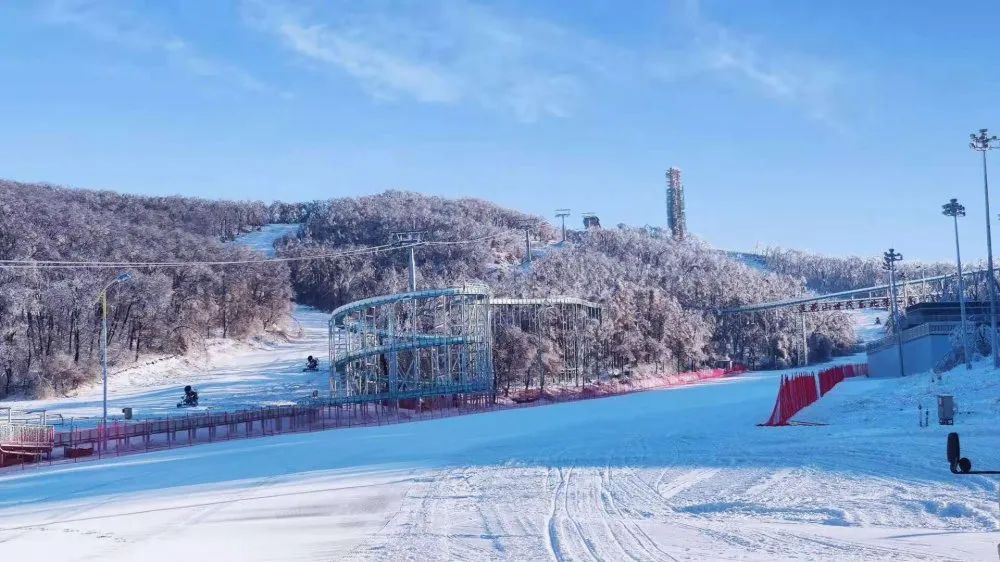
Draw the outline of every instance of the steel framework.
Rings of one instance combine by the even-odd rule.
[[[502,325],[515,325],[525,332],[549,338],[556,343],[562,362],[560,382],[574,381],[578,384],[587,381],[589,376],[595,375],[598,364],[596,342],[586,331],[594,320],[599,326],[602,318],[601,307],[596,303],[573,297],[548,297],[544,298],[494,298],[491,302],[494,329]]]
[[[562,360],[561,380],[586,381],[588,375],[596,373],[597,359],[595,339],[588,336],[587,328],[601,321],[601,307],[595,303],[571,297],[527,298],[493,298],[487,285],[470,284],[457,287],[379,296],[350,303],[335,310],[329,322],[330,400],[332,404],[362,404],[372,402],[389,402],[454,395],[473,396],[490,394],[494,392],[493,351],[493,331],[500,325],[516,325],[526,332],[549,338],[556,343]]]
[[[821,305],[815,303],[825,303],[836,301],[842,302],[842,308],[850,308],[849,301],[857,308],[886,308],[891,304],[890,285],[886,284],[821,295],[811,295],[763,303],[747,305],[719,310],[720,314],[734,314],[761,311],[780,308],[795,308],[802,312],[820,310],[830,310],[829,305]],[[937,301],[957,291],[956,273],[914,279],[896,280],[896,285],[902,293],[897,296],[897,301],[905,306],[916,302]],[[966,282],[966,290],[970,290],[969,285],[975,287],[978,281],[987,277],[987,270],[964,270],[962,275]],[[863,299],[865,306],[860,306]]]
[[[492,391],[493,377],[489,288],[483,285],[465,285],[460,287],[419,291],[375,297],[347,304],[335,310],[329,322],[330,386],[332,403],[363,403],[375,401],[394,401],[434,396],[487,394]]]

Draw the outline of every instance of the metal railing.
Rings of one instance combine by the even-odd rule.
[[[932,322],[923,324],[904,330],[900,333],[902,343],[906,343],[920,338],[932,335],[950,335],[959,324],[958,322]],[[897,342],[897,336],[893,334],[876,341],[869,344],[866,350],[869,353],[875,353],[893,347]]]
[[[55,438],[54,426],[44,425],[3,423],[0,426],[0,452],[5,453],[19,454],[29,452],[33,453],[42,450],[47,451],[53,449]]]
[[[214,442],[252,438],[282,434],[320,431],[342,428],[377,426],[444,418],[462,415],[536,407],[548,404],[609,397],[685,385],[726,376],[743,374],[744,370],[712,369],[665,376],[647,385],[611,384],[593,385],[575,389],[557,388],[538,393],[527,401],[493,402],[484,395],[450,395],[440,396],[411,408],[390,407],[381,402],[371,402],[335,405],[326,404],[264,407],[258,409],[219,413],[197,414],[134,422],[116,421],[103,430],[99,427],[56,432],[47,451],[34,453],[34,459],[21,459],[18,469],[134,454]]]

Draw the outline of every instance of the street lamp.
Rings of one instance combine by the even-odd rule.
[[[883,254],[883,266],[889,273],[889,283],[891,306],[891,311],[893,318],[893,326],[896,334],[900,376],[905,376],[904,363],[902,348],[901,330],[895,283],[895,262],[902,260],[902,255],[891,248]]]
[[[107,389],[107,350],[108,344],[107,339],[108,335],[107,330],[107,292],[115,284],[128,281],[131,277],[130,273],[125,272],[119,274],[104,287],[99,294],[99,298],[101,306],[102,321],[101,330],[101,343],[102,365],[103,407],[101,433],[102,437],[101,442],[101,446],[102,450],[106,450],[107,403],[108,394]]]
[[[990,136],[987,129],[980,129],[978,135],[974,133],[970,134],[970,148],[982,153],[982,161],[984,185],[986,218],[988,281],[990,301],[991,333],[991,346],[994,368],[1000,367],[1000,355],[997,348],[997,305],[996,284],[994,272],[990,218],[989,193],[986,157],[986,151],[998,148],[996,144],[999,138],[995,135]]]
[[[964,206],[958,203],[957,199],[953,198],[947,204],[943,205],[943,214],[953,218],[956,249],[957,272],[958,284],[958,293],[960,310],[962,341],[965,363],[967,369],[971,369],[968,341],[966,318],[966,310],[961,258],[960,254],[959,235],[957,220],[959,216],[965,217],[966,215]]]

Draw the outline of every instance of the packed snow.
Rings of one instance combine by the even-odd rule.
[[[108,391],[109,419],[122,419],[122,408],[131,407],[136,418],[157,418],[208,409],[233,410],[263,406],[291,404],[306,398],[315,390],[324,391],[328,386],[325,364],[321,364],[319,371],[303,371],[308,355],[324,359],[327,354],[327,315],[311,307],[295,305],[285,332],[247,341],[212,338],[202,347],[185,356],[143,358],[137,363],[129,362],[109,370]],[[102,384],[96,380],[75,390],[72,395],[34,400],[7,400],[0,405],[14,408],[18,417],[34,419],[43,409],[50,422],[61,423],[63,428],[92,426],[98,423],[102,412]],[[279,238],[296,230],[298,225],[275,224],[246,235],[233,242],[251,247],[267,256],[274,256],[273,244]],[[199,393],[200,407],[178,409],[177,404],[183,396],[182,387],[188,384],[193,385]]]
[[[324,358],[319,371],[303,371],[308,354],[323,359],[327,354],[327,315],[309,307],[295,306],[291,327],[286,334],[245,342],[217,339],[209,340],[204,349],[196,350],[191,356],[158,358],[112,371],[109,375],[108,389],[109,419],[122,419],[122,407],[132,407],[136,418],[155,418],[211,409],[232,410],[270,405],[292,404],[307,397],[315,390],[325,390],[329,386]],[[71,396],[33,400],[7,401],[1,404],[26,413],[44,410],[50,421],[58,421],[58,415],[65,426],[86,427],[98,423],[102,409],[102,387],[99,380],[79,389]],[[176,405],[183,395],[182,387],[187,384],[193,385],[199,393],[199,407],[178,409]]]
[[[0,473],[0,552],[15,560],[57,553],[60,560],[563,560],[995,560],[1000,539],[996,480],[983,476],[951,475],[943,454],[947,431],[961,431],[964,453],[979,468],[1000,468],[1000,438],[997,434],[999,374],[981,362],[970,372],[961,368],[938,377],[929,373],[902,379],[849,379],[797,416],[797,421],[824,424],[771,428],[757,427],[771,412],[781,372],[757,373],[690,386],[616,397],[378,427],[368,427],[217,443],[118,458]],[[204,364],[150,365],[116,373],[111,380],[112,412],[128,404],[147,414],[172,412],[179,388],[178,370],[188,369],[204,403],[227,407],[287,401],[325,383],[325,374],[300,371],[305,354],[325,356],[326,315],[299,306],[294,315],[299,327],[286,342],[214,343],[204,353]],[[95,415],[100,406],[98,386],[72,397],[30,403],[67,414]],[[919,416],[942,392],[955,395],[959,411],[955,426],[919,425]],[[878,337],[873,315],[854,315],[861,340]],[[265,251],[273,233],[255,243]]]
[[[873,342],[886,337],[885,324],[889,314],[884,310],[867,309],[860,310],[847,311],[854,324],[854,328],[860,342],[865,343]]]
[[[903,380],[847,380],[798,417],[830,425],[766,428],[754,425],[766,417],[774,400],[778,373],[756,374],[699,385],[618,397],[380,427],[358,428],[213,444],[116,459],[36,469],[0,475],[0,544],[4,553],[29,557],[42,550],[65,553],[66,560],[174,560],[192,556],[220,560],[332,559],[347,560],[635,559],[640,560],[988,560],[997,555],[997,484],[988,477],[951,475],[944,460],[945,426],[918,427],[914,400],[925,400],[941,389],[955,394],[962,412],[954,429],[962,431],[965,452],[980,467],[999,466],[995,372],[982,365],[974,371],[949,373],[940,384],[927,375]]]
[[[276,253],[274,245],[277,240],[287,235],[291,235],[298,231],[300,225],[296,224],[269,224],[256,231],[248,233],[237,238],[231,243],[245,246],[258,251],[268,257],[274,257]]]

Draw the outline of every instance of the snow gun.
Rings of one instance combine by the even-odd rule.
[[[959,435],[955,432],[948,433],[947,444],[947,456],[952,474],[990,474],[995,475],[1000,474],[1000,471],[973,471],[971,461],[967,458],[961,457]]]

